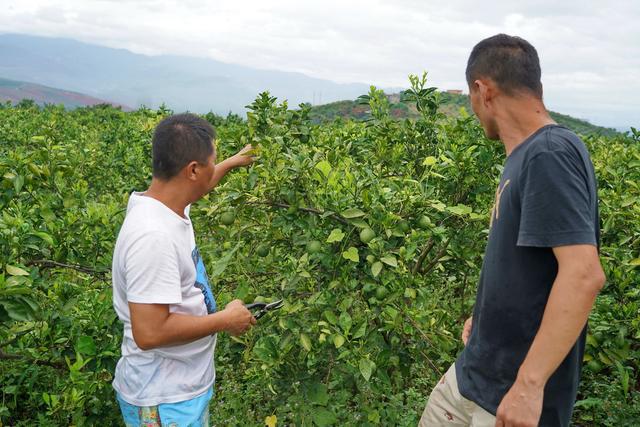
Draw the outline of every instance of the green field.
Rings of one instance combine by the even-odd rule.
[[[447,115],[441,99],[416,79],[408,108],[415,109],[414,120],[396,120],[386,96],[375,89],[366,97],[368,120],[317,121],[308,106],[293,110],[266,94],[258,95],[247,118],[204,116],[217,127],[219,158],[225,158],[251,142],[260,154],[254,166],[231,173],[216,190],[191,209],[196,238],[220,307],[232,299],[285,299],[285,307],[264,317],[247,335],[236,338],[221,334],[216,353],[217,383],[210,414],[214,425],[263,426],[268,416],[279,425],[354,425],[415,426],[432,387],[459,352],[462,323],[471,311],[488,229],[489,212],[505,155],[499,142],[486,140],[475,118],[465,114]],[[122,328],[111,306],[110,258],[130,191],[145,189],[150,179],[151,132],[170,111],[141,109],[130,113],[104,106],[68,111],[61,107],[23,104],[0,106],[0,425],[116,425],[120,422],[111,382],[120,347]],[[575,426],[640,425],[640,188],[640,132],[628,134],[584,135],[597,171],[602,221],[602,259],[608,282],[592,313],[581,386],[574,416]],[[231,210],[236,219],[225,226],[219,218]]]

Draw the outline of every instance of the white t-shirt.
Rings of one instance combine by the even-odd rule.
[[[124,400],[136,406],[151,406],[188,400],[206,392],[215,380],[214,354],[216,335],[209,336],[187,344],[143,350],[138,347],[133,339],[128,302],[169,304],[170,312],[201,316],[217,311],[215,299],[211,291],[204,266],[196,245],[188,207],[183,218],[156,199],[134,192],[130,197],[124,222],[118,236],[114,251],[112,268],[114,309],[124,325],[124,334],[121,348],[122,356],[117,364],[113,386]]]

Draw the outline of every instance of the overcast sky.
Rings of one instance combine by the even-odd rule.
[[[293,71],[338,82],[362,82],[388,87],[407,86],[407,74],[428,71],[432,85],[445,89],[466,89],[464,70],[471,47],[481,39],[502,32],[526,38],[537,48],[541,61],[547,108],[609,126],[640,126],[640,0],[608,1],[573,0],[493,1],[449,0],[445,2],[425,0],[365,1],[333,0],[313,1],[294,0],[230,1],[181,0],[3,0],[0,10],[0,31],[63,37],[152,55],[171,54],[207,57],[253,67]]]

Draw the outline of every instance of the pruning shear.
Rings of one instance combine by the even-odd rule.
[[[268,312],[273,310],[280,309],[284,305],[284,301],[281,299],[271,303],[258,302],[249,304],[245,304],[245,307],[249,310],[253,312],[253,316],[257,319],[261,318],[263,316]]]

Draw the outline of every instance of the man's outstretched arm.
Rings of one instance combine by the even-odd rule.
[[[253,147],[249,144],[244,147],[244,148],[234,155],[217,164],[216,163],[214,174],[212,180],[212,189],[216,186],[229,171],[235,168],[250,165],[254,161],[254,157],[250,154]]]
[[[524,361],[520,367],[516,381],[503,399],[497,411],[496,427],[527,426],[537,427],[541,415],[544,389],[546,382],[559,366],[575,343],[584,327],[597,295],[604,285],[606,279],[600,263],[596,247],[591,245],[571,245],[552,248],[558,263],[558,272],[547,303],[539,330]]]

